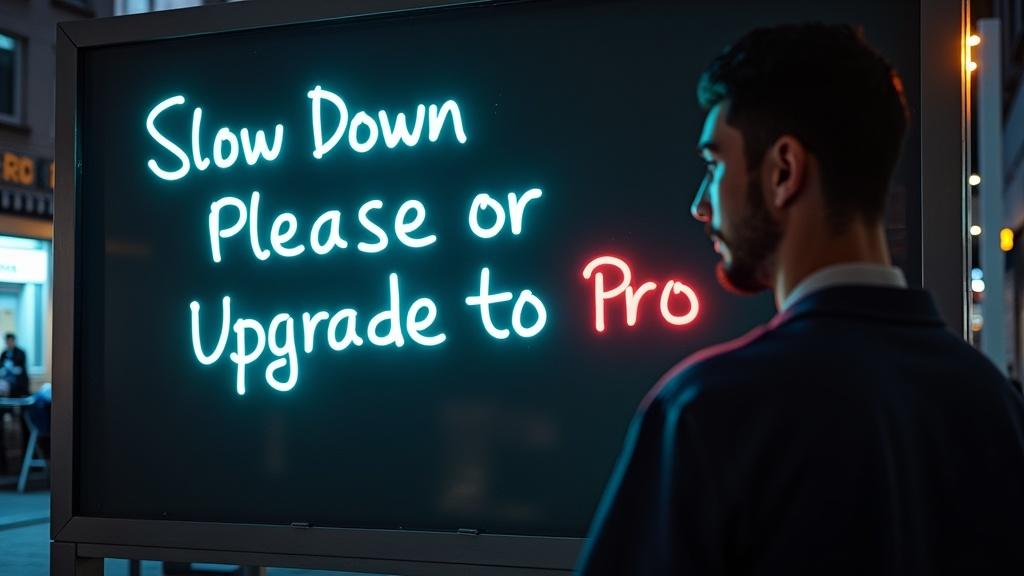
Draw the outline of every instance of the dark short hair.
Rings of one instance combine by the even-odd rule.
[[[9,332],[7,333],[6,334],[5,339],[16,339],[15,333]]]
[[[820,164],[826,205],[831,223],[840,228],[857,216],[874,223],[883,217],[886,199],[909,119],[901,80],[889,63],[865,41],[862,31],[851,26],[811,23],[754,29],[712,61],[699,80],[698,99],[706,111],[721,103],[728,103],[727,123],[740,131],[745,139],[744,152],[750,168],[760,165],[768,148],[784,135],[796,137]]]

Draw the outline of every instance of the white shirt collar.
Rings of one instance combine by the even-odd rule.
[[[785,311],[798,301],[811,293],[827,288],[843,285],[878,286],[900,288],[907,288],[907,283],[901,269],[891,266],[866,263],[844,263],[825,267],[813,273],[800,282],[788,295],[779,308],[780,312]]]

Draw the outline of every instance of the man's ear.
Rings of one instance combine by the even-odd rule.
[[[770,179],[769,187],[766,195],[771,207],[778,210],[789,206],[797,199],[802,192],[805,183],[808,157],[807,151],[801,142],[792,136],[784,135],[777,140],[770,148],[765,156]]]

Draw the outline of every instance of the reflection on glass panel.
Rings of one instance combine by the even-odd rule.
[[[0,33],[0,115],[14,116],[16,112],[16,96],[17,70],[18,41],[13,37]]]

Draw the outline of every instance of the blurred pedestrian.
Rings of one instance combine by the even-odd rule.
[[[16,345],[16,337],[14,333],[6,333],[6,347],[0,355],[0,381],[4,382],[6,386],[0,385],[8,390],[6,395],[12,397],[23,397],[29,395],[29,380],[27,370],[27,357],[25,351]]]

